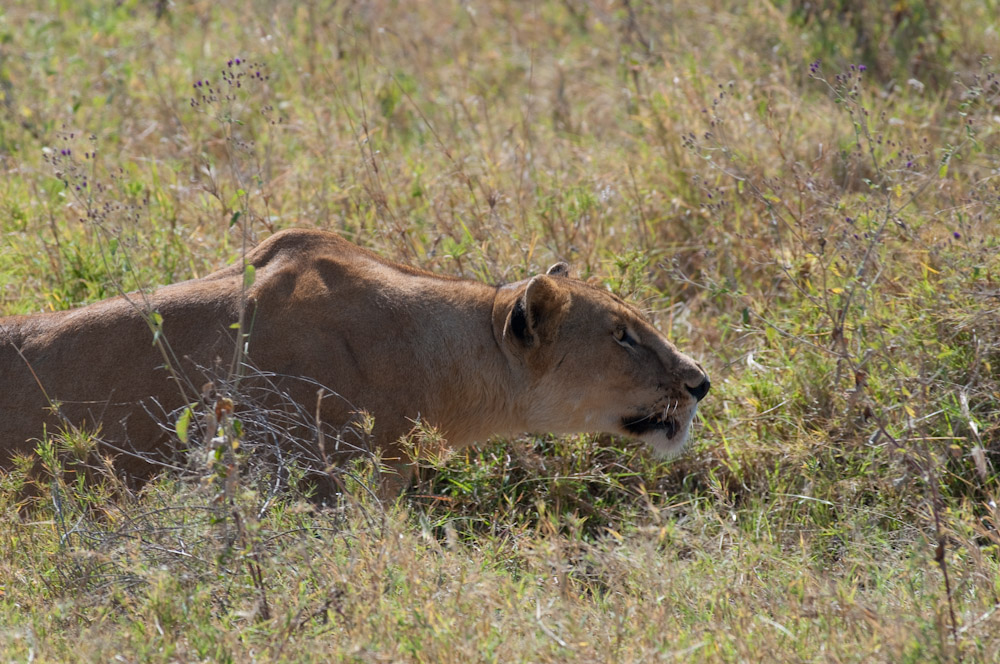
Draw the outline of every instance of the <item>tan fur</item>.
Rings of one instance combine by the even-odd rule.
[[[292,230],[278,233],[249,252],[246,259],[257,272],[247,294],[247,375],[239,385],[263,387],[264,399],[297,404],[314,416],[319,385],[325,388],[319,419],[330,425],[343,425],[363,410],[374,416],[373,440],[389,456],[407,462],[398,442],[419,420],[438,429],[451,447],[462,447],[496,434],[597,432],[636,435],[662,454],[682,448],[697,403],[688,388],[707,387],[707,379],[697,363],[677,350],[632,307],[606,291],[568,277],[566,264],[556,264],[547,274],[499,287],[436,275],[387,261],[328,232]],[[243,298],[243,266],[236,264],[202,278],[160,288],[145,298],[137,294],[106,300],[76,310],[0,319],[0,467],[9,467],[13,453],[30,454],[45,425],[51,432],[69,423],[92,430],[100,426],[100,437],[128,474],[147,475],[154,469],[145,458],[165,458],[175,415],[207,381],[226,375],[234,356],[237,322]],[[158,311],[179,384],[169,373],[143,312]],[[642,419],[648,415],[671,424],[643,430]],[[54,414],[49,401],[57,403],[62,420]]]

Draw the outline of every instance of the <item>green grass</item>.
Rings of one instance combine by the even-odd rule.
[[[301,483],[274,495],[260,469],[229,483],[222,476],[228,457],[197,481],[165,476],[134,496],[108,472],[102,481],[78,482],[71,472],[22,499],[20,469],[0,477],[0,656],[11,661],[307,661],[996,661],[1000,656],[1000,549],[997,464],[1000,451],[1000,197],[996,1],[755,3],[324,3],[20,2],[0,9],[0,309],[3,315],[67,308],[129,290],[196,277],[239,257],[243,230],[258,239],[289,225],[331,229],[386,256],[437,271],[491,281],[515,280],[561,260],[639,303],[670,338],[701,361],[714,379],[687,454],[665,464],[623,440],[600,436],[492,441],[470,452],[431,460],[399,503],[381,506],[366,490],[377,476],[366,462],[354,466],[335,505],[318,509]],[[88,432],[55,433],[39,452],[52,470],[89,448]]]

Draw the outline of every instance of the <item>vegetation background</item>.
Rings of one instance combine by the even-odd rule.
[[[598,0],[511,2],[35,0],[0,7],[0,311],[5,315],[67,308],[115,294],[198,276],[239,257],[242,243],[291,225],[331,229],[386,256],[446,273],[491,281],[520,279],[559,259],[636,301],[679,346],[701,360],[714,379],[687,455],[659,463],[624,440],[591,436],[494,441],[471,453],[430,461],[419,483],[395,505],[381,505],[365,491],[378,469],[364,460],[349,471],[339,503],[318,510],[295,487],[271,492],[251,473],[210,466],[200,479],[164,477],[135,495],[114,482],[83,483],[59,473],[25,505],[20,471],[0,477],[0,658],[9,661],[895,661],[1000,661],[998,458],[1000,451],[1000,92],[997,0],[847,0],[762,2]],[[52,470],[93,441],[80,432],[52,432],[38,450]]]

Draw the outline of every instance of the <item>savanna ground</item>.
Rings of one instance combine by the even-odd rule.
[[[442,272],[496,282],[523,278],[559,259],[639,303],[675,342],[706,365],[715,386],[699,411],[691,450],[672,462],[658,462],[624,440],[590,436],[493,441],[473,453],[430,461],[418,484],[394,505],[382,505],[366,491],[377,474],[370,459],[344,471],[340,501],[320,509],[293,480],[274,490],[242,448],[207,465],[200,478],[166,476],[133,494],[112,478],[82,484],[63,472],[24,500],[19,470],[2,477],[0,505],[0,657],[6,661],[887,661],[1000,660],[1000,547],[997,464],[1000,460],[1000,44],[996,0],[902,0],[752,3],[601,1],[448,3],[39,0],[0,7],[0,313],[11,314],[65,308],[126,291],[198,276],[239,257],[242,244],[290,225],[333,229],[381,254]],[[54,469],[89,443],[85,432],[51,432],[39,451]]]

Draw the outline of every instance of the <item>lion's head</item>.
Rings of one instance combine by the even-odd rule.
[[[603,431],[643,440],[661,457],[678,453],[685,445],[698,403],[709,391],[710,381],[699,364],[676,348],[631,305],[607,291],[569,277],[568,265],[559,262],[544,274],[500,288],[493,312],[494,335],[511,363],[522,370],[525,391],[529,396],[524,420],[530,422],[536,430],[563,433]]]

